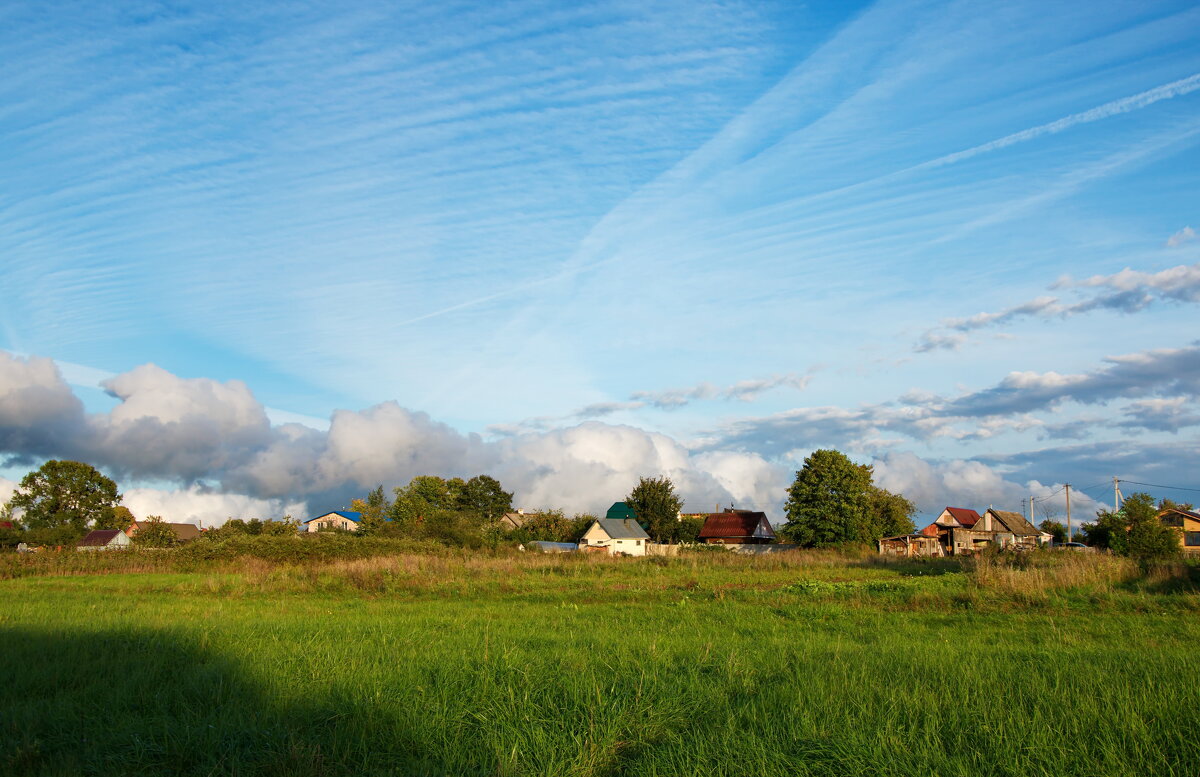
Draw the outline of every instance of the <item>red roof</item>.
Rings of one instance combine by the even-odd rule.
[[[0,521],[0,528],[6,529],[10,529],[14,528],[14,523],[11,521]]]
[[[766,519],[765,512],[739,511],[711,514],[706,518],[705,522],[698,535],[699,539],[713,538],[752,537],[762,521],[766,524],[767,536],[774,537],[775,533]]]
[[[945,511],[950,513],[952,517],[965,527],[971,527],[982,518],[976,511],[972,509],[952,507],[947,507]]]

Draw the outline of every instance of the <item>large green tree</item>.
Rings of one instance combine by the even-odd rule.
[[[149,516],[140,525],[138,530],[133,536],[132,541],[134,546],[140,548],[171,548],[179,545],[179,540],[173,529],[159,516]]]
[[[676,493],[672,481],[665,476],[658,478],[641,477],[624,501],[633,511],[652,539],[661,542],[673,539],[677,531],[682,502]]]
[[[1179,553],[1179,539],[1176,533],[1162,523],[1158,516],[1161,506],[1156,506],[1150,493],[1138,492],[1126,497],[1120,509],[1115,512],[1104,510],[1097,512],[1097,522],[1083,526],[1084,535],[1089,545],[1110,549],[1115,553],[1145,560],[1172,556]]]
[[[820,449],[808,456],[790,488],[785,509],[787,521],[779,532],[786,540],[805,547],[824,547],[847,544],[871,542],[881,537],[912,532],[915,506],[902,496],[879,488],[872,483],[873,470],[871,466],[856,464],[838,450]]]
[[[85,462],[51,460],[24,476],[10,502],[14,509],[23,511],[22,522],[29,529],[53,529],[68,528],[77,535],[81,535],[92,525],[108,526],[117,522],[115,510],[121,500],[116,483]]]
[[[512,510],[512,493],[504,491],[499,481],[489,475],[478,475],[465,482],[459,490],[457,496],[457,508],[461,511],[473,514],[486,524],[498,520],[506,513]]]
[[[377,488],[369,492],[366,499],[352,499],[351,509],[361,514],[358,532],[363,535],[378,534],[386,528],[390,506],[381,483]]]

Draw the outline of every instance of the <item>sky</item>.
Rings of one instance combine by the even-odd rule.
[[[219,524],[227,516],[311,515],[422,474],[498,476],[520,507],[601,512],[644,476],[670,476],[692,512],[723,506],[763,509],[777,523],[794,473],[814,449],[839,448],[930,518],[947,505],[1016,509],[1036,494],[1038,517],[1061,516],[1066,482],[1078,516],[1111,502],[1113,476],[1123,489],[1194,502],[1200,488],[1200,110],[1200,7],[1185,2],[831,2],[371,3],[17,3],[0,6],[0,500],[28,470],[50,457],[85,459],[117,479],[134,514]]]

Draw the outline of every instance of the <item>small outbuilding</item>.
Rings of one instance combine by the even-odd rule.
[[[942,557],[947,554],[938,538],[921,533],[917,533],[879,539],[877,545],[879,554],[883,555],[901,557]]]
[[[633,556],[646,556],[646,545],[649,541],[649,536],[636,520],[630,519],[621,520],[604,518],[594,520],[585,532],[579,542],[579,549],[584,550],[600,550],[613,554],[623,554]]]
[[[103,530],[93,530],[79,542],[76,549],[82,551],[121,550],[129,548],[132,543],[129,537],[122,531],[118,529],[105,529]]]
[[[763,511],[732,510],[708,515],[698,535],[698,540],[703,543],[736,544],[764,544],[776,540],[776,534]]]
[[[362,518],[361,513],[350,511],[333,511],[308,520],[304,522],[305,532],[332,531],[340,530],[347,531],[357,531]]]

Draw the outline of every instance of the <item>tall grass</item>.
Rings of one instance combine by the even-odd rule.
[[[1011,564],[982,559],[966,573],[948,564],[890,563],[812,555],[643,559],[408,554],[293,564],[246,556],[195,572],[38,576],[0,581],[0,651],[6,666],[0,686],[0,774],[10,775],[609,775],[1193,775],[1200,760],[1200,689],[1190,678],[1200,626],[1193,611],[1163,606],[1152,615],[1090,603],[1090,590],[1121,596],[1125,569],[1101,560],[1032,559]],[[1084,604],[1070,616],[1015,605],[1032,590]],[[1159,596],[1138,590],[1129,596],[1194,601],[1196,594]]]

